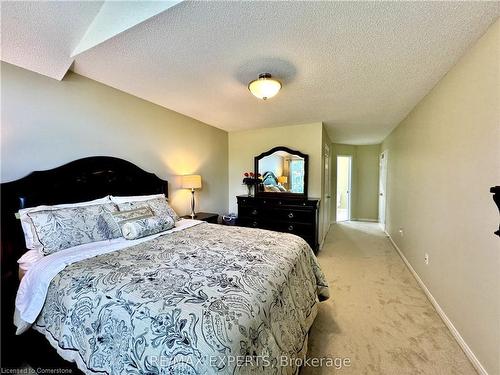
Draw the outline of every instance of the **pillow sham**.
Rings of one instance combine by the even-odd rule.
[[[180,218],[170,206],[167,202],[165,196],[163,195],[160,197],[146,200],[129,202],[118,204],[119,209],[120,211],[143,207],[150,207],[155,215],[165,219],[166,216],[171,216],[174,220],[174,222],[179,220]]]
[[[22,209],[19,212],[21,224],[24,235],[27,250],[28,249],[38,249],[43,246],[40,244],[36,235],[36,231],[33,225],[32,221],[28,215],[28,213],[40,211],[56,210],[58,209],[65,208],[80,207],[92,205],[111,203],[111,200],[109,196],[108,196],[90,201],[76,203],[55,205],[44,205]]]
[[[120,229],[113,219],[111,213],[117,210],[116,204],[111,203],[102,204],[76,207],[64,208],[31,212],[27,213],[33,224],[38,241],[41,246],[39,250],[42,254],[47,255],[72,247],[87,243],[117,238],[121,236]]]
[[[121,228],[122,234],[125,239],[130,240],[136,239],[155,234],[171,229],[175,226],[175,222],[173,218],[169,216],[166,219],[158,216],[149,217],[140,219],[136,219],[127,221],[121,224]]]

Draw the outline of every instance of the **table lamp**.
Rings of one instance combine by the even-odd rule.
[[[288,177],[286,176],[281,176],[277,178],[278,182],[282,185],[283,185],[287,184],[288,180]]]
[[[199,189],[202,187],[201,180],[201,176],[199,175],[184,175],[186,176],[182,176],[182,188],[189,189],[191,189],[192,196],[191,205],[191,217],[192,219],[196,218],[195,209],[195,189]]]

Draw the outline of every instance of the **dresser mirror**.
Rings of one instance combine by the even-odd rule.
[[[282,146],[274,148],[255,157],[255,174],[259,176],[259,182],[256,188],[256,195],[271,195],[303,198],[307,198],[308,155],[302,153]]]

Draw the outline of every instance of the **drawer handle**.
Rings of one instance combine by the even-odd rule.
[[[288,230],[291,231],[293,231],[294,227],[295,226],[291,225],[289,227],[288,225]]]
[[[288,218],[292,219],[294,216],[294,215],[291,211],[288,215]]]
[[[252,224],[252,228],[253,226],[254,228],[258,226],[258,224],[255,220]]]
[[[252,215],[257,215],[258,213],[258,212],[255,208],[252,212]]]

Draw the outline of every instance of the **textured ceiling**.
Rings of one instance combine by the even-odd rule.
[[[67,72],[74,60],[74,56],[107,40],[155,15],[164,11],[180,2],[180,0],[158,1],[121,1],[112,0],[108,1],[1,1],[1,59],[12,64],[28,69],[55,79],[61,80]]]
[[[163,13],[77,57],[74,70],[78,73],[226,130],[234,130],[318,121],[324,122],[332,139],[338,142],[361,143],[379,143],[455,63],[469,45],[479,37],[499,13],[498,3],[406,2],[288,2],[185,2]],[[283,81],[283,89],[277,96],[267,101],[259,101],[248,92],[247,83],[262,72],[269,72]]]
[[[380,142],[407,114],[452,66],[471,44],[481,36],[500,13],[498,2],[287,2],[183,2],[131,28],[76,56],[73,70],[82,75],[226,130],[234,130],[321,121],[326,124],[330,137],[337,142],[364,144]],[[253,97],[247,90],[247,83],[263,72],[269,72],[282,81],[283,89],[276,97],[264,102]],[[57,33],[74,33],[62,28]]]
[[[59,80],[63,78],[73,61],[71,54],[85,33],[88,27],[101,8],[103,1],[88,2],[2,1],[1,6],[1,60]]]
[[[101,7],[99,12],[89,26],[84,36],[71,55],[75,56],[105,41],[157,14],[164,11],[180,2],[182,0],[176,0],[172,1],[106,1]]]

